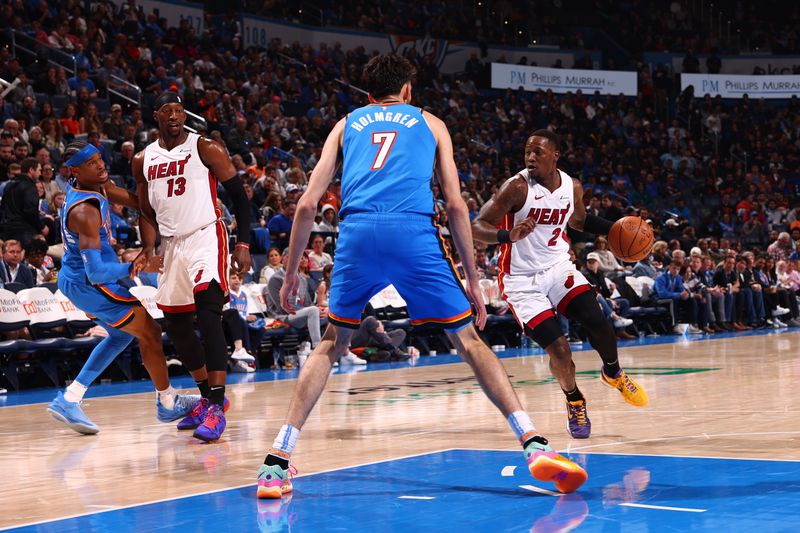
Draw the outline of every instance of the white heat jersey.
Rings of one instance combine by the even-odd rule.
[[[160,147],[158,141],[149,144],[145,149],[143,166],[144,176],[148,183],[148,195],[150,203],[155,213],[161,235],[167,237],[188,235],[216,221],[218,217],[216,206],[216,180],[199,156],[198,143],[199,135],[190,132],[185,142],[169,150]]]
[[[568,221],[574,210],[573,181],[569,175],[559,170],[561,185],[552,192],[528,176],[528,170],[524,169],[510,180],[520,176],[526,179],[528,186],[527,197],[522,209],[512,214],[507,214],[501,224],[502,228],[509,230],[526,218],[533,217],[536,222],[535,230],[525,238],[519,241],[502,245],[499,263],[501,272],[511,275],[530,274],[545,270],[559,263],[569,260],[568,251],[570,247],[566,231]]]

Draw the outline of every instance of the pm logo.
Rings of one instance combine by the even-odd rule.
[[[203,269],[200,269],[194,279],[194,283],[199,283],[202,277],[202,275],[204,271]]]

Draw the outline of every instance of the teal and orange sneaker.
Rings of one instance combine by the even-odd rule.
[[[533,437],[524,451],[529,469],[533,477],[539,481],[554,482],[558,491],[564,493],[571,493],[577,490],[588,478],[586,471],[577,464],[555,452],[549,445],[547,439],[538,435]]]
[[[187,416],[177,424],[177,429],[182,430],[196,429],[202,424],[205,418],[209,405],[208,399],[202,397],[194,406]],[[225,396],[223,408],[226,413],[230,407],[230,402]]]
[[[260,499],[277,499],[291,492],[293,488],[291,477],[297,473],[296,469],[290,465],[288,469],[284,469],[277,465],[268,465],[262,464],[259,469],[257,478],[258,482],[257,489],[257,497]]]
[[[641,407],[646,406],[649,401],[648,395],[635,381],[630,378],[624,370],[620,370],[615,377],[608,377],[601,368],[601,380],[609,386],[618,390],[626,402],[634,406]]]

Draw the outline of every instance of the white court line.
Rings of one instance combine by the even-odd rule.
[[[535,492],[546,495],[557,497],[563,496],[564,494],[558,492],[545,489],[530,485],[520,485],[519,487],[530,491]]]
[[[516,474],[515,473],[516,466],[504,466],[501,472],[501,476],[504,477],[512,477]]]
[[[398,499],[420,500],[434,500],[435,498],[436,497],[422,496],[399,496]]]
[[[18,524],[12,526],[0,527],[0,531],[58,522],[64,520],[99,514],[114,511],[127,509],[171,501],[211,494],[253,486],[256,484],[255,479],[251,482],[212,490],[204,491],[166,498],[148,501],[92,512],[87,512],[32,522]],[[447,448],[438,450],[407,455],[381,460],[373,461],[346,466],[301,474],[293,477],[295,479],[308,476],[333,472],[394,461],[429,455],[451,451],[457,448]]]
[[[702,513],[708,511],[705,509],[685,508],[677,507],[663,506],[651,505],[635,503],[621,503],[620,506],[621,506],[650,509],[661,510],[675,511],[697,513]]]
[[[750,457],[734,457],[695,455],[653,454],[638,453],[612,452],[579,451],[588,448],[607,446],[615,446],[629,444],[634,444],[644,442],[655,442],[663,440],[676,440],[690,438],[705,438],[705,435],[695,435],[693,436],[668,437],[657,439],[648,439],[642,440],[617,442],[556,450],[559,453],[570,453],[574,452],[583,454],[594,455],[615,455],[651,457],[693,458],[700,459],[731,460],[761,461],[782,462],[800,462],[800,459],[785,459]],[[737,436],[760,435],[785,434],[793,434],[800,433],[800,431],[794,431],[790,432],[778,432],[742,433],[711,435],[711,437],[720,436]],[[518,452],[519,448],[454,448],[458,450],[477,451],[510,452]]]

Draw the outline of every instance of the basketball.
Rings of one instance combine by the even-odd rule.
[[[616,221],[609,232],[608,237],[608,243],[611,250],[614,255],[621,260],[627,262],[636,262],[648,256],[652,248],[654,241],[654,237],[652,229],[650,225],[638,216],[626,216]]]

